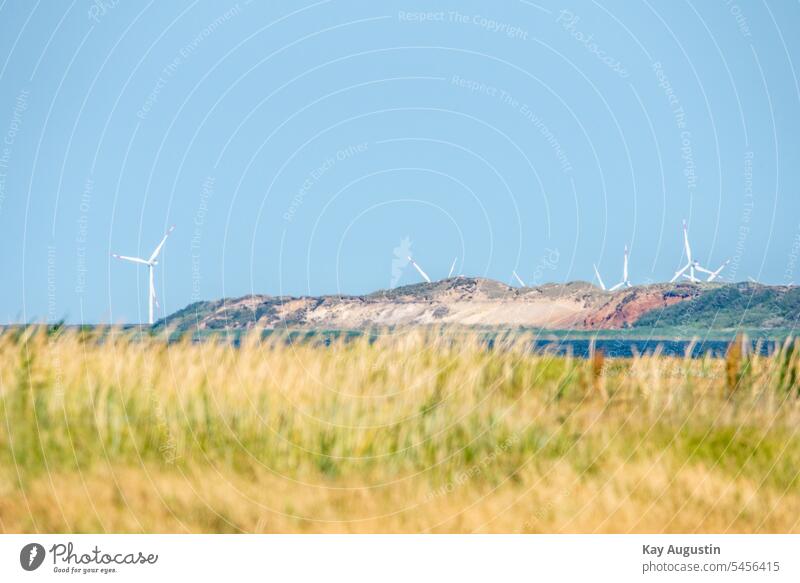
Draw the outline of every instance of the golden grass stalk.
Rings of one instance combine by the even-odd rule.
[[[632,359],[607,359],[597,350],[589,360],[531,353],[532,336],[507,334],[488,348],[485,335],[447,330],[393,330],[348,341],[290,341],[286,334],[249,333],[236,348],[223,340],[166,342],[160,337],[137,337],[114,328],[90,333],[32,328],[0,335],[0,531],[36,530],[361,532],[390,531],[548,531],[773,530],[797,531],[799,510],[800,345],[793,340],[771,357],[748,358],[733,347],[724,360],[638,356]],[[744,373],[753,391],[739,391]]]

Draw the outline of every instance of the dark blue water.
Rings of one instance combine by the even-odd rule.
[[[731,345],[731,340],[704,340],[700,341],[652,339],[576,339],[552,337],[535,339],[531,349],[537,353],[564,355],[570,354],[578,358],[588,358],[592,352],[592,343],[595,351],[602,351],[607,358],[628,358],[638,355],[651,355],[657,353],[663,356],[685,357],[691,347],[691,358],[701,358],[707,355],[716,358],[723,358]],[[293,332],[286,337],[287,342],[316,342],[327,347],[333,341],[344,335],[346,341],[362,336],[362,332],[352,331],[315,331],[313,332]],[[763,355],[771,354],[780,348],[782,342],[778,340],[767,339],[759,341],[755,340],[750,342],[750,353],[758,352]],[[486,337],[486,344],[489,349],[494,349],[495,337],[489,333]],[[234,346],[239,346],[239,338],[231,339]],[[374,342],[379,336],[372,334],[369,339]]]
[[[538,352],[565,355],[571,353],[574,357],[587,358],[591,353],[591,346],[594,341],[594,349],[603,352],[605,356],[614,358],[627,358],[637,355],[653,354],[658,350],[660,355],[684,357],[691,346],[691,358],[701,358],[707,355],[718,358],[724,357],[731,343],[725,340],[710,340],[693,342],[686,340],[671,340],[623,339],[598,339],[593,341],[586,339],[539,339],[534,342],[534,350]],[[770,354],[780,346],[780,342],[773,340],[766,340],[759,343],[751,342],[751,352],[758,350],[761,354],[766,355]]]
[[[649,355],[657,353],[663,356],[684,357],[691,346],[691,358],[701,358],[707,355],[716,358],[723,358],[731,345],[731,340],[676,340],[654,339],[598,338],[564,338],[551,336],[536,338],[532,344],[532,350],[538,353],[562,355],[570,354],[578,358],[588,358],[592,353],[592,343],[595,351],[602,351],[607,358],[629,358],[635,355]],[[381,336],[377,333],[354,330],[294,330],[290,331],[266,330],[263,337],[267,337],[277,332],[285,334],[286,343],[312,343],[322,346],[328,346],[334,341],[343,338],[346,342],[360,337],[365,333],[369,334],[370,342],[377,340]],[[234,348],[240,345],[242,330],[237,330],[209,335],[192,335],[192,342],[200,343],[215,339],[226,339]],[[777,352],[783,344],[783,340],[770,339],[750,340],[750,353],[758,352],[765,356]],[[498,333],[486,332],[483,337],[488,349],[493,350]],[[8,333],[22,333],[26,326],[0,326],[0,335]],[[170,344],[179,342],[183,333],[175,333],[167,340]],[[141,328],[137,326],[130,326],[123,329],[130,330]],[[103,343],[102,333],[96,340]],[[79,328],[72,325],[65,328]]]

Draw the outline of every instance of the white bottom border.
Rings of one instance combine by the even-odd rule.
[[[732,581],[800,581],[798,551],[800,536],[794,535],[1,535],[0,540],[0,581],[179,581],[188,576],[195,580],[231,580],[356,582],[481,581]],[[40,567],[26,572],[21,562],[35,562],[40,552],[31,560],[29,546],[35,542],[46,550]],[[148,561],[144,564],[127,564],[123,561]]]

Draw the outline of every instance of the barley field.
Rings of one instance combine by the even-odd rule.
[[[687,359],[652,356],[614,361],[596,353],[590,360],[530,353],[525,335],[508,335],[489,350],[479,335],[445,330],[406,330],[330,343],[289,342],[280,334],[249,334],[238,348],[221,341],[167,343],[158,336],[142,338],[120,330],[72,331],[32,327],[0,334],[0,532],[344,532],[604,532],[800,532],[800,341],[789,341],[773,356],[748,355],[736,343],[725,359]]]

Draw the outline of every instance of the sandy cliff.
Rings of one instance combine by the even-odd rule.
[[[619,329],[634,325],[643,315],[695,299],[726,284],[660,284],[623,289],[613,292],[604,291],[586,282],[551,284],[530,288],[515,288],[490,279],[458,277],[430,283],[411,285],[361,296],[283,297],[257,295],[193,304],[159,323],[175,327],[203,329],[248,328],[258,325],[269,328],[290,327],[341,329],[392,326],[449,324],[483,326],[597,329]]]

